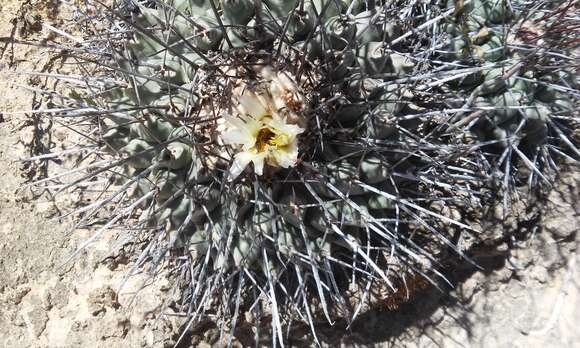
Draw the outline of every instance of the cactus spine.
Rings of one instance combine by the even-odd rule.
[[[120,160],[113,178],[141,207],[140,225],[148,228],[153,247],[141,259],[157,264],[167,253],[179,250],[184,257],[176,261],[184,271],[182,304],[188,313],[217,311],[224,325],[240,308],[271,312],[273,338],[284,343],[284,327],[299,317],[313,329],[318,315],[332,322],[336,317],[356,314],[364,301],[350,303],[349,293],[380,283],[394,291],[398,274],[409,272],[437,281],[437,256],[447,247],[464,256],[442,224],[469,230],[469,225],[440,213],[434,206],[478,204],[491,184],[511,190],[511,182],[496,172],[512,173],[518,164],[508,159],[514,154],[531,170],[530,183],[545,177],[541,163],[551,165],[550,151],[563,145],[574,156],[579,154],[565,119],[577,108],[577,77],[571,71],[545,69],[533,62],[567,59],[549,55],[549,42],[530,47],[522,38],[522,31],[537,14],[523,1],[437,1],[428,6],[404,1],[280,0],[178,0],[170,1],[128,1],[115,7],[102,6],[103,16],[122,31],[113,35],[106,62],[100,62],[109,78],[99,89],[89,88],[76,105],[91,105],[102,113],[96,119],[101,150]],[[219,306],[214,300],[226,298]]]

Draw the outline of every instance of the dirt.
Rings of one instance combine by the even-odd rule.
[[[51,123],[44,116],[26,113],[42,105],[42,97],[16,85],[25,85],[49,89],[55,87],[49,79],[22,74],[27,71],[66,71],[66,59],[44,49],[23,44],[11,44],[4,40],[0,44],[0,97],[0,347],[172,347],[183,323],[161,304],[169,288],[161,277],[152,285],[143,286],[148,279],[146,273],[133,276],[120,288],[131,266],[122,262],[103,262],[115,241],[113,233],[104,236],[69,262],[65,262],[81,243],[92,235],[90,230],[74,228],[71,220],[57,218],[60,212],[74,210],[80,196],[49,197],[46,193],[35,193],[25,185],[33,179],[62,170],[60,162],[20,162],[34,153],[56,152],[75,138],[64,128]],[[511,241],[477,257],[485,270],[475,270],[468,267],[455,273],[457,288],[446,292],[431,291],[420,294],[415,300],[394,311],[376,311],[364,314],[350,331],[338,325],[334,328],[321,328],[321,336],[328,346],[344,345],[409,346],[538,347],[545,346],[572,347],[580,345],[580,332],[575,328],[580,319],[580,261],[577,255],[579,209],[577,205],[579,177],[577,168],[572,168],[548,196],[543,213],[532,222],[536,232],[532,239]],[[0,37],[24,41],[49,42],[55,36],[41,24],[58,26],[66,11],[58,1],[6,0],[0,4]],[[200,328],[199,335],[190,339],[197,346],[210,346],[212,331]],[[520,228],[519,221],[509,228]],[[51,134],[42,132],[50,126]]]
[[[74,228],[70,220],[58,219],[59,213],[75,208],[80,198],[74,195],[52,197],[28,188],[26,184],[49,173],[53,174],[63,170],[59,161],[49,161],[47,166],[40,161],[20,162],[34,153],[59,152],[69,142],[74,140],[74,135],[58,125],[53,124],[45,117],[24,112],[43,106],[43,97],[16,85],[25,85],[40,89],[58,88],[49,79],[23,74],[28,71],[66,72],[66,60],[55,52],[24,44],[1,44],[0,129],[0,347],[131,347],[171,345],[172,332],[178,331],[178,323],[169,317],[160,317],[161,302],[157,299],[167,297],[161,289],[166,285],[161,281],[140,291],[136,299],[134,295],[148,277],[139,275],[130,278],[123,288],[119,289],[130,266],[121,263],[103,262],[114,240],[108,234],[92,245],[89,252],[82,252],[70,262],[64,263],[81,243],[91,235],[91,231]],[[42,27],[42,23],[59,26],[60,6],[56,1],[10,1],[0,4],[0,37],[16,39],[20,41],[49,42],[54,34]],[[51,133],[43,132],[50,127]]]

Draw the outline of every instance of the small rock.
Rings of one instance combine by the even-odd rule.
[[[24,313],[24,319],[28,328],[34,337],[39,337],[45,329],[49,318],[46,312],[42,307],[38,306],[34,306]]]
[[[42,17],[38,14],[25,13],[23,20],[18,22],[18,32],[19,36],[23,38],[27,38],[30,34],[40,32],[42,29]]]
[[[54,307],[58,309],[62,309],[64,307],[68,304],[70,298],[68,294],[70,293],[70,289],[63,282],[59,281],[51,288],[47,292],[50,294],[47,294],[50,298],[51,307]]]
[[[127,265],[130,261],[128,257],[124,255],[120,255],[118,256],[109,258],[104,261],[106,265],[109,270],[114,271],[118,269],[120,265]]]
[[[461,295],[461,299],[467,303],[471,302],[475,293],[479,291],[480,285],[479,280],[474,277],[471,277],[464,282],[460,286]]]
[[[171,348],[175,347],[176,344],[177,343],[172,340],[168,340],[164,342],[163,343],[163,348]]]
[[[193,334],[191,337],[191,345],[195,347],[199,347],[200,342],[202,342],[203,337],[200,335]]]
[[[159,290],[162,291],[167,292],[165,291],[170,291],[173,289],[173,285],[169,280],[165,279],[160,279],[159,282]]]
[[[150,330],[146,330],[142,336],[143,337],[142,340],[141,346],[144,347],[151,347],[153,346],[155,341],[155,337],[154,333]]]
[[[67,130],[59,128],[54,130],[54,134],[55,138],[59,140],[60,142],[64,142],[67,138],[70,135],[65,131]]]
[[[232,343],[232,348],[242,348],[244,347],[241,342],[237,341],[234,337],[234,339]]]
[[[74,321],[71,326],[71,331],[75,332],[79,332],[82,331],[88,327],[88,323],[85,321]]]
[[[109,287],[110,286],[106,286],[95,290],[90,293],[88,301],[89,303],[89,310],[93,316],[95,316],[102,312],[106,312],[108,308],[118,309],[120,305],[117,300],[117,295],[114,290]]]
[[[251,323],[254,322],[255,317],[252,311],[247,311],[244,313],[244,317],[247,323]]]
[[[52,301],[52,296],[49,290],[46,290],[42,293],[41,298],[41,304],[44,309],[48,311],[52,309],[53,306]]]
[[[494,279],[485,284],[485,288],[487,292],[494,292],[499,290],[500,288],[500,284],[498,280]]]
[[[21,286],[16,289],[11,292],[13,293],[9,293],[7,297],[8,302],[14,305],[19,305],[22,301],[22,300],[31,290],[32,289],[28,286]]]
[[[33,126],[28,126],[21,129],[19,134],[20,138],[20,142],[25,145],[31,145],[34,140],[35,135],[35,131]]]
[[[32,76],[28,78],[28,83],[32,86],[37,86],[41,84],[42,83],[42,79],[38,76]]]
[[[541,284],[543,284],[547,283],[549,279],[549,275],[547,270],[545,267],[539,266],[535,266],[530,270],[530,274],[531,278],[536,280],[537,281]]]
[[[204,341],[212,343],[212,344],[216,342],[219,338],[219,330],[215,328],[210,328],[205,331],[203,335],[204,339]],[[202,347],[202,344],[206,343],[202,341],[198,347]],[[211,347],[211,345],[207,346],[210,347]]]
[[[570,236],[577,231],[579,226],[577,221],[565,221],[557,216],[552,216],[545,219],[544,228],[556,238],[564,239]],[[569,214],[561,213],[560,217],[561,216],[566,216]]]
[[[37,202],[35,206],[37,211],[41,216],[45,218],[49,218],[58,214],[58,210],[54,204],[53,202]]]
[[[8,314],[12,320],[12,324],[15,326],[20,327],[24,327],[26,326],[26,322],[22,315],[13,311],[11,312],[8,313]]]
[[[443,321],[446,315],[446,312],[444,308],[437,308],[431,315],[429,318],[429,321],[432,322],[439,322]]]
[[[122,315],[118,314],[110,317],[108,315],[106,318],[101,329],[101,334],[100,338],[103,340],[110,338],[124,338],[128,331],[130,326],[130,322],[128,318]]]
[[[518,258],[518,256],[513,254],[507,259],[506,266],[507,268],[513,271],[520,271],[525,270],[526,267],[529,262],[525,262],[528,261],[522,258]]]

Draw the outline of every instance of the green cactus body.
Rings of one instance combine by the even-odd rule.
[[[263,302],[273,305],[274,295],[307,292],[324,303],[331,298],[338,307],[352,279],[390,284],[388,271],[394,265],[410,272],[437,274],[424,269],[420,260],[452,237],[434,228],[441,220],[465,228],[465,224],[447,219],[427,208],[434,201],[456,200],[456,192],[472,192],[486,180],[470,183],[471,178],[456,169],[463,165],[469,173],[489,167],[481,158],[496,158],[475,145],[467,149],[460,139],[475,134],[480,141],[506,148],[520,144],[526,153],[535,153],[549,141],[551,116],[556,113],[570,113],[575,107],[574,100],[553,86],[554,77],[519,66],[507,26],[520,18],[517,11],[506,6],[506,1],[471,0],[458,13],[438,16],[460,2],[444,1],[431,12],[416,4],[407,6],[404,13],[419,13],[415,19],[403,22],[391,1],[279,0],[176,0],[137,3],[135,12],[125,14],[129,36],[120,41],[112,55],[120,83],[93,95],[109,112],[99,120],[101,148],[122,161],[121,184],[140,175],[131,192],[138,198],[149,195],[147,225],[168,235],[166,249],[181,249],[189,263],[189,286],[199,280],[209,297],[216,295],[214,286],[235,289],[241,282],[254,289]],[[304,305],[287,297],[285,316],[288,323],[295,319],[294,309]],[[199,308],[200,297],[185,299]],[[317,308],[330,317],[324,304]]]

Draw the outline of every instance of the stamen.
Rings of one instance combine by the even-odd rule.
[[[265,127],[260,129],[256,137],[256,141],[255,146],[259,153],[260,152],[264,151],[267,145],[275,145],[271,142],[276,136],[276,135],[269,127]]]

